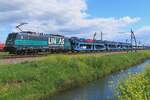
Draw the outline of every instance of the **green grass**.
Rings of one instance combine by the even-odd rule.
[[[134,75],[130,75],[126,80],[122,81],[118,87],[118,90],[117,90],[120,95],[119,97],[118,95],[118,99],[121,100],[150,100],[150,68],[146,68],[144,72]]]
[[[126,54],[104,55],[103,56],[99,55],[74,55],[76,56],[70,55],[53,55],[40,59],[42,60],[29,62],[24,62],[20,64],[3,65],[3,67],[2,68],[0,64],[0,100],[11,100],[13,99],[18,100],[23,99],[30,100],[34,99],[45,98],[48,96],[63,90],[68,89],[74,87],[83,85],[90,81],[95,80],[116,71],[118,71],[141,62],[145,59],[150,57],[150,55],[149,51],[145,52],[131,53]]]
[[[8,52],[0,52],[0,58],[10,55]]]

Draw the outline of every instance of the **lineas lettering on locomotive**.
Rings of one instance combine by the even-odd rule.
[[[64,45],[64,38],[61,38],[51,37],[49,38],[48,39],[48,44],[51,45]]]

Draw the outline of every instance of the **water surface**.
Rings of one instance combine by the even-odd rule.
[[[47,99],[52,100],[115,100],[115,90],[119,82],[119,80],[123,79],[129,75],[129,74],[133,74],[138,73],[144,70],[144,67],[149,64],[150,64],[150,60],[146,60],[144,63],[134,66],[126,70],[115,73],[112,74],[102,79],[90,83],[85,86],[72,89],[58,94],[50,97]]]

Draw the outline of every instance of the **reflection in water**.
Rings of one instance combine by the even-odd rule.
[[[132,74],[137,73],[143,71],[144,68],[146,64],[150,64],[150,60],[148,60],[146,61],[142,64],[132,67],[124,71],[123,71],[116,73],[115,73],[104,78],[94,82],[88,84],[88,85],[81,87],[77,88],[67,91],[64,92],[48,98],[50,100],[114,100],[115,98],[115,90],[118,84],[118,82],[119,80],[124,78],[125,77],[129,74]]]

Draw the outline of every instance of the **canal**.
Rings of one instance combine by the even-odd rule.
[[[120,80],[124,79],[126,77],[130,74],[133,74],[138,73],[144,70],[144,67],[149,64],[150,64],[150,60],[147,60],[143,63],[129,68],[129,69],[115,73],[112,74],[94,82],[90,83],[85,86],[80,87],[76,88],[60,93],[53,96],[51,96],[47,99],[52,100],[113,100],[117,99],[115,97],[115,91],[118,85],[119,81]]]

